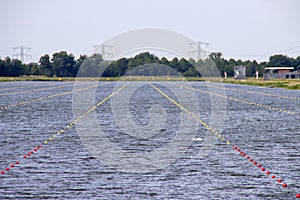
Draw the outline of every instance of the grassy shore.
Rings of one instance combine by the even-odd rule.
[[[101,77],[100,79],[96,77],[84,77],[80,78],[72,77],[56,77],[34,76],[26,76],[22,77],[0,77],[0,82],[11,81],[73,81],[77,80],[82,81],[201,81],[220,82],[233,84],[254,85],[254,86],[269,87],[292,89],[300,90],[300,79],[282,79],[270,80],[264,81],[261,79],[248,78],[244,80],[236,80],[232,78],[227,78],[229,79],[224,80],[220,78],[209,78],[189,77],[169,76],[171,77],[159,76],[135,76],[113,77],[108,78],[106,77]]]
[[[190,77],[170,76],[133,76],[113,77],[100,77],[102,78],[94,77],[82,77],[78,78],[74,77],[56,77],[36,76],[24,76],[20,77],[0,77],[0,82],[15,81],[73,81],[77,80],[82,81],[205,81],[205,79],[197,77]],[[219,80],[215,78],[210,78],[209,80],[221,81],[222,79]]]
[[[237,84],[250,85],[265,87],[271,87],[280,88],[293,89],[300,90],[300,80],[298,79],[280,79],[266,80],[264,81],[261,79],[247,78],[249,79],[241,80],[229,79],[222,81],[225,83]]]

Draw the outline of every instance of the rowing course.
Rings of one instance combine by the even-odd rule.
[[[51,86],[59,85],[62,83],[60,82],[44,82],[34,81],[30,81],[26,84],[24,86],[24,82],[19,81],[21,82],[15,81],[17,82],[3,82],[0,87],[0,91],[3,92],[3,91],[16,90],[21,90],[27,88],[36,88],[40,87]]]
[[[243,93],[245,92],[255,94],[259,94],[263,96],[267,96],[279,98],[284,98],[292,100],[296,100],[299,101],[300,99],[300,97],[299,90],[289,91],[291,92],[286,93],[286,89],[280,89],[275,91],[277,92],[274,92],[273,88],[261,87],[256,86],[240,85],[233,84],[213,83],[207,83],[207,84],[213,88],[229,90],[235,91],[237,93]],[[205,85],[206,88],[206,83]],[[285,95],[287,94],[288,96]]]
[[[3,178],[1,176],[0,194],[1,198],[9,197],[62,198],[70,198],[74,199],[98,197],[103,199],[122,198],[143,198],[150,199],[157,198],[192,199],[241,199],[245,198],[266,199],[290,199],[295,196],[291,188],[298,187],[299,172],[299,151],[294,148],[299,148],[295,142],[299,140],[299,126],[295,125],[296,119],[277,112],[271,116],[278,116],[268,124],[267,119],[270,114],[269,110],[258,109],[261,113],[250,112],[251,106],[242,104],[233,105],[229,104],[225,123],[226,129],[222,134],[260,161],[280,177],[285,178],[289,185],[288,190],[283,190],[267,178],[252,165],[242,159],[233,151],[221,142],[217,143],[216,148],[208,156],[201,160],[197,159],[197,151],[201,147],[201,143],[195,141],[186,154],[172,165],[160,171],[149,174],[133,174],[116,172],[100,163],[91,156],[82,145],[74,128],[70,129],[57,140],[14,170]],[[12,161],[17,159],[19,155],[29,150],[61,128],[72,121],[71,104],[71,99],[68,95],[63,98],[54,99],[32,104],[30,109],[26,106],[19,107],[20,111],[15,113],[15,109],[9,109],[10,115],[1,113],[2,122],[1,127],[3,134],[0,138],[1,144],[0,152],[5,159],[1,160],[1,166],[7,166]],[[175,136],[178,122],[175,116],[180,115],[180,110],[149,86],[145,85],[134,94],[131,104],[140,108],[131,111],[138,123],[145,123],[148,119],[146,112],[150,104],[161,103],[166,108],[170,116],[166,129],[161,131],[158,135],[148,140],[136,141],[119,132],[113,125],[113,119],[110,108],[109,101],[97,109],[97,114],[100,122],[116,142],[125,148],[137,151],[142,149],[147,150],[153,150],[153,145],[162,145]],[[204,121],[209,119],[209,95],[196,93],[199,100],[200,116]],[[100,99],[111,92],[114,84],[109,84],[98,91],[97,96]],[[175,99],[177,98],[167,89],[168,85],[163,85],[158,87]],[[202,137],[205,130],[199,126],[198,136]],[[244,98],[252,98],[248,93]],[[254,124],[258,125],[261,129],[255,128]],[[149,94],[153,98],[146,98]],[[7,131],[2,127],[9,127]],[[261,102],[267,103],[268,99]],[[289,131],[287,127],[293,127]],[[36,112],[31,111],[36,108]]]
[[[68,83],[70,84],[65,84],[61,86],[57,86],[45,87],[37,89],[34,89],[32,88],[19,91],[15,91],[11,92],[0,93],[0,96],[3,96],[16,95],[25,93],[38,92],[42,91],[55,89],[67,87],[72,87],[73,85],[73,83]],[[79,85],[83,85],[88,83],[79,83],[81,84],[76,84]]]
[[[271,111],[281,112],[284,114],[289,114],[296,115],[297,119],[299,116],[300,98],[300,94],[299,90],[289,90],[277,88],[265,88],[253,86],[235,85],[231,84],[205,83],[197,83],[191,85],[198,92],[206,93],[219,94],[222,92],[220,91],[225,92],[228,100],[228,104],[232,104],[241,103],[245,104],[245,108],[245,109],[249,108],[254,110],[259,109],[265,109]],[[246,105],[247,103],[250,107]],[[177,84],[180,85],[180,83]]]
[[[64,83],[59,85],[50,87],[34,89],[28,92],[25,92],[29,89],[25,89],[22,91],[14,92],[14,95],[6,95],[0,96],[1,101],[0,102],[0,109],[6,109],[6,107],[15,107],[21,105],[26,102],[29,103],[28,101],[42,99],[48,96],[52,96],[57,94],[64,93],[72,92],[74,85],[73,83]],[[98,84],[91,82],[83,82],[81,83],[76,83],[76,89],[80,89],[86,87],[92,86],[96,86]],[[5,103],[9,103],[10,104],[5,104]]]

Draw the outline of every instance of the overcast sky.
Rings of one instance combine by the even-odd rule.
[[[169,29],[181,33],[196,41],[202,41],[211,43],[209,50],[222,52],[225,58],[255,59],[259,61],[267,60],[270,55],[280,53],[295,57],[300,56],[300,0],[251,0],[247,1],[235,0],[208,0],[204,1],[196,0],[177,1],[173,0],[118,0],[39,0],[0,0],[0,57],[12,56],[13,52],[12,47],[23,46],[31,47],[32,58],[25,61],[38,61],[39,57],[47,52],[50,56],[54,52],[64,50],[77,56],[81,54],[91,54],[93,50],[93,45],[102,43],[116,35],[128,31],[140,28],[151,27]]]

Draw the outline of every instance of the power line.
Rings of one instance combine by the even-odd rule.
[[[97,52],[101,52],[99,53],[103,56],[102,57],[104,60],[108,58],[106,57],[112,57],[113,55],[112,53],[108,52],[107,51],[107,50],[111,50],[112,48],[112,46],[103,44],[99,45],[96,45],[94,46],[95,50],[93,51]]]
[[[197,60],[202,59],[202,54],[205,54],[209,51],[203,49],[205,48],[209,48],[210,43],[198,41],[196,42],[189,43],[190,47],[190,48],[194,48],[194,50],[189,51],[188,54],[191,55],[195,55],[195,57]]]
[[[21,46],[20,47],[16,47],[12,48],[14,51],[19,50],[20,53],[13,54],[13,57],[20,57],[20,59],[23,63],[24,62],[24,58],[31,58],[32,56],[31,54],[27,53],[25,53],[26,50],[29,51],[33,48]]]
[[[283,53],[283,52],[290,53],[295,53],[300,52],[300,45],[298,45],[296,46],[280,50],[275,51],[271,51],[257,54],[230,54],[227,56],[240,56],[247,57],[245,56],[255,57],[269,56],[268,55]]]

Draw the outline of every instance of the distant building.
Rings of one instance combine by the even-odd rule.
[[[267,67],[265,68],[266,72],[267,73],[263,74],[263,80],[274,79],[299,79],[300,77],[300,72],[294,71],[294,67]]]
[[[246,67],[244,66],[234,66],[234,78],[237,79],[245,79],[246,77]]]

